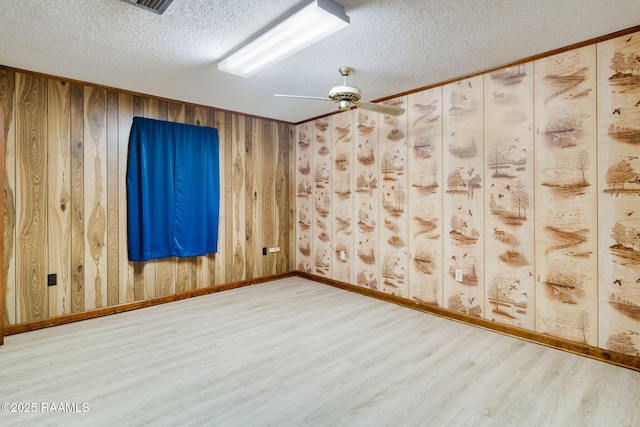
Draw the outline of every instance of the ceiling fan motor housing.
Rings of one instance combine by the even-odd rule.
[[[350,86],[334,86],[330,91],[328,97],[332,100],[339,103],[339,110],[344,111],[350,109],[352,104],[358,102],[361,98],[361,93],[359,88]]]

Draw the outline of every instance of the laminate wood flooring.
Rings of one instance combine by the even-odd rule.
[[[131,426],[145,425],[212,426],[640,426],[640,373],[434,316],[300,278],[295,277],[110,316],[6,337],[5,344],[0,350],[0,403],[36,403],[37,413],[0,413],[0,425]],[[70,404],[71,412],[42,412],[43,405]]]

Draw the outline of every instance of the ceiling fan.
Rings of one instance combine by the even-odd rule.
[[[344,85],[336,86],[330,89],[328,97],[319,97],[277,94],[274,96],[282,97],[301,98],[338,102],[340,111],[346,111],[354,107],[376,112],[392,116],[400,116],[406,111],[398,107],[380,104],[364,101],[360,101],[361,97],[361,92],[359,88],[347,85],[347,78],[354,70],[349,67],[342,67],[338,70],[344,78]]]

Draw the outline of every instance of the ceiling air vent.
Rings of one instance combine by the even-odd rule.
[[[165,11],[174,0],[123,0],[124,2],[138,6],[146,10],[151,11],[158,14],[163,14]]]

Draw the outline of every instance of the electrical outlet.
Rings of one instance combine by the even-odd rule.
[[[463,280],[463,271],[460,269],[456,269],[455,272],[455,280],[458,282],[462,282]]]
[[[339,256],[340,260],[345,261],[346,259],[346,251],[342,250],[340,251],[339,252]]]
[[[262,252],[263,256],[266,255],[267,255],[267,248],[265,247],[264,246]]]

